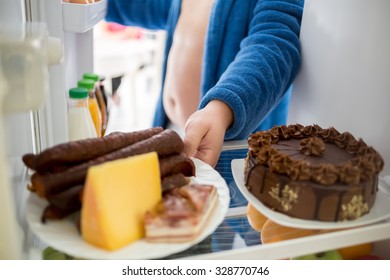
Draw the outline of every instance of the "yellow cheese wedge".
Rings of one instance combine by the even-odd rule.
[[[100,165],[92,167],[88,170],[86,181],[83,194],[83,200],[81,212],[81,228],[82,238],[87,242],[98,247],[111,251],[116,250],[144,237],[144,229],[143,220],[145,212],[153,208],[162,199],[161,190],[161,183],[158,156],[155,152],[135,156],[125,159],[117,160]]]

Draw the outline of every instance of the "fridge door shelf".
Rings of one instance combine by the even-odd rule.
[[[62,7],[63,25],[64,31],[79,33],[83,33],[89,30],[96,25],[99,21],[103,19],[106,13],[107,0],[101,0],[95,3],[89,4],[76,4],[63,2]]]

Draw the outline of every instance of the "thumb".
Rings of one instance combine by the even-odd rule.
[[[201,141],[201,138],[198,133],[194,133],[192,131],[194,130],[187,130],[183,139],[184,147],[184,151],[183,151],[186,156],[190,157],[194,156],[197,151],[199,145]]]

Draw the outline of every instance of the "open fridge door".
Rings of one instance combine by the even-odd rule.
[[[60,0],[5,0],[0,2],[0,66],[1,70],[0,75],[1,126],[0,141],[0,208],[0,223],[8,226],[2,227],[0,240],[8,240],[0,244],[0,259],[10,259],[31,258],[28,251],[35,238],[29,238],[28,228],[24,216],[24,207],[27,194],[26,184],[29,176],[27,169],[23,164],[21,158],[25,153],[37,153],[50,146],[68,141],[67,106],[67,91],[76,85],[83,73],[93,71],[93,26],[105,16],[106,0],[101,0],[95,3],[84,5],[67,3]]]
[[[16,212],[15,200],[10,180],[10,166],[7,158],[5,132],[4,126],[5,114],[10,114],[24,112],[31,110],[38,110],[43,106],[45,97],[48,93],[48,66],[55,64],[60,63],[62,58],[62,46],[59,40],[48,36],[47,28],[44,23],[33,22],[35,23],[5,24],[0,27],[0,131],[0,224],[5,225],[0,232],[0,240],[7,240],[7,242],[1,242],[0,249],[0,259],[18,259],[22,258],[23,233],[18,223]]]

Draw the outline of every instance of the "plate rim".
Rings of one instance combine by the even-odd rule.
[[[260,212],[272,221],[284,226],[305,229],[344,229],[368,225],[376,223],[385,220],[390,217],[390,206],[389,207],[389,214],[378,217],[375,217],[371,219],[369,215],[375,212],[376,207],[378,207],[378,199],[385,199],[382,197],[388,197],[389,203],[390,204],[390,196],[388,196],[379,189],[377,195],[375,202],[369,213],[353,221],[347,221],[331,222],[300,219],[286,215],[286,214],[275,211],[265,205],[248,191],[244,182],[244,164],[245,158],[238,159],[232,159],[231,166],[233,178],[239,190],[248,201]],[[242,168],[241,172],[240,174],[238,168]]]
[[[229,208],[230,198],[229,189],[225,180],[216,170],[206,163],[196,158],[191,158],[194,162],[196,171],[195,180],[199,183],[212,184],[216,187],[218,195],[217,205],[203,230],[195,240],[183,243],[151,243],[142,239],[115,251],[107,251],[94,246],[82,240],[81,236],[78,232],[76,226],[72,225],[71,234],[77,233],[80,238],[74,237],[78,239],[79,244],[73,244],[72,239],[68,242],[57,242],[64,234],[55,234],[56,230],[55,229],[59,224],[66,228],[70,227],[72,216],[59,221],[48,221],[52,226],[46,227],[47,225],[40,222],[41,217],[36,215],[39,207],[41,214],[44,208],[47,204],[47,201],[38,197],[35,193],[30,193],[27,198],[25,212],[26,222],[33,233],[42,241],[48,245],[64,253],[77,258],[92,259],[105,259],[109,260],[126,259],[154,259],[163,258],[173,254],[181,252],[201,242],[214,231],[223,221]],[[154,249],[143,255],[134,255],[134,248],[139,251],[143,247],[147,249],[150,247]],[[86,247],[87,252],[81,252],[73,249],[81,244]],[[50,234],[54,235],[49,239]],[[43,226],[47,229],[42,230]],[[50,230],[54,229],[54,233]],[[55,241],[52,237],[56,237]],[[142,247],[137,249],[138,246]]]

